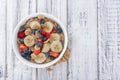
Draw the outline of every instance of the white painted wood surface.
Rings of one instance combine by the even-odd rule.
[[[119,42],[120,30],[119,26],[120,22],[120,0],[1,0],[0,3],[0,26],[1,24],[0,38],[0,80],[120,80],[120,57],[119,48],[120,43]],[[17,23],[25,16],[37,12],[44,12],[52,14],[61,20],[65,26],[68,32],[69,41],[69,45],[67,46],[70,48],[71,52],[71,56],[68,62],[65,62],[58,65],[53,68],[55,69],[50,72],[49,72],[45,69],[38,69],[32,68],[21,63],[16,57],[12,49],[12,33]]]

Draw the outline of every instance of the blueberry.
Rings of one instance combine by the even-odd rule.
[[[29,51],[29,55],[31,55],[33,53],[31,49],[27,50]]]
[[[43,20],[42,18],[40,21],[40,24],[44,24],[45,22],[44,18]]]
[[[44,36],[43,41],[46,41],[48,39],[45,37]]]
[[[41,47],[42,45],[41,41],[40,43],[39,41],[37,44],[38,47]]]
[[[28,49],[24,49],[23,51],[26,55],[27,53],[28,55],[29,51]]]
[[[25,58],[26,58],[27,55],[24,53],[22,53],[21,56]]]
[[[58,33],[59,33],[63,32],[61,28],[57,26],[56,25],[55,29],[57,32]]]
[[[43,35],[39,34],[39,38],[43,39]]]
[[[58,33],[61,33],[62,31],[61,27],[60,29],[59,27],[57,30]]]
[[[47,58],[51,55],[49,53],[48,51],[45,55]]]
[[[37,29],[32,29],[32,33],[35,34],[36,30]]]
[[[20,38],[22,39],[19,39],[20,43],[24,43],[24,38]]]
[[[50,59],[53,60],[56,58],[52,56],[51,57],[50,55]]]
[[[31,59],[31,56],[26,56],[26,59],[29,60]]]
[[[42,30],[39,28],[38,31],[40,34]]]
[[[28,56],[29,55],[31,55],[32,51],[29,49],[24,49],[23,53]]]
[[[20,31],[25,31],[26,28],[23,26],[21,26],[20,29]]]

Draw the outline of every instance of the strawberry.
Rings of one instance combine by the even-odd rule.
[[[23,31],[19,31],[21,32],[18,32],[18,38],[24,38],[25,37],[25,33]]]
[[[45,35],[45,32],[43,28],[41,33],[43,34],[41,35]]]
[[[24,49],[20,48],[19,49],[20,53],[22,53]]]
[[[21,43],[19,46],[20,50],[19,48],[20,52],[23,52],[24,49],[28,48],[25,44]]]
[[[39,42],[42,42],[42,39],[41,38],[37,38],[38,43]]]
[[[55,33],[56,31],[56,29],[54,27],[52,30],[52,33]]]
[[[26,45],[21,43],[20,46],[20,48],[25,48],[23,49],[28,48]]]
[[[48,38],[50,38],[50,33],[45,32],[45,36]]]
[[[37,55],[42,51],[39,50],[34,50],[34,54]]]
[[[52,56],[56,58],[59,56],[59,53],[55,52],[52,52],[51,50],[50,55],[51,56]]]

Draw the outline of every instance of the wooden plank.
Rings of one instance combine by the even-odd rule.
[[[32,78],[31,73],[32,75],[31,71],[31,68],[30,68],[27,66],[23,64],[15,57],[14,70],[14,80],[31,80]],[[27,15],[28,15],[29,11],[29,0],[23,1],[25,0],[18,0],[17,3],[17,17],[16,15],[17,19],[17,23],[18,22],[24,17]]]
[[[14,54],[14,52],[12,50],[12,46],[11,42],[12,44],[11,38],[13,30],[14,29],[16,25],[20,20],[21,19],[30,13],[35,12],[34,9],[35,4],[34,6],[33,2],[34,1],[30,1],[33,3],[31,5],[29,1],[30,0],[23,1],[25,0],[8,0],[7,3],[8,4],[7,9],[7,13],[8,11],[7,16],[7,39],[8,39],[10,40],[6,42],[8,43],[7,46],[7,58],[8,56],[7,65],[8,63],[7,67],[8,71],[7,72],[7,80],[33,80],[37,77],[34,76],[37,76],[32,73],[35,73],[36,69],[31,68],[23,64],[18,60]]]
[[[6,76],[7,74],[6,80],[11,80],[9,79],[14,80],[13,78],[14,76],[14,54],[12,50],[12,42],[11,38],[13,30],[13,27],[16,25],[17,21],[16,22],[17,18],[15,16],[18,14],[16,13],[15,13],[17,9],[16,10],[17,6],[16,1],[14,0],[11,1],[9,0],[7,2],[7,14],[6,12],[7,16],[7,24],[6,22],[7,26],[7,37],[6,35],[7,39],[7,56],[6,54],[7,58],[7,71]]]
[[[36,3],[37,5],[36,0],[29,0],[29,14],[36,13],[36,7],[37,9]],[[32,74],[31,72],[32,78],[32,80],[36,80],[37,77],[36,74],[37,76],[36,71],[37,69],[36,68],[32,68],[32,72],[31,70]]]
[[[100,74],[99,80],[120,80],[120,54],[119,50],[120,42],[119,44],[120,40],[120,36],[119,38],[120,32],[120,23],[119,25],[120,21],[120,16],[119,18],[120,14],[120,1],[118,0],[110,0],[112,1],[107,0],[103,1],[105,0],[98,0],[98,24],[99,28],[98,26],[99,36],[99,66],[100,64],[99,71],[99,76]]]
[[[1,26],[0,29],[1,27],[0,31],[1,29],[0,34],[0,45],[1,43],[0,48],[0,54],[1,52],[0,59],[0,80],[4,80],[6,76],[6,1],[5,0],[1,0],[0,3],[1,10],[0,8],[1,12],[0,13],[0,23]]]
[[[69,70],[68,75],[68,80],[98,80],[97,62],[97,15],[97,11],[96,6],[97,8],[97,4],[96,0],[68,0],[68,29],[69,35],[70,45],[69,45],[71,49],[71,57],[69,61],[68,70]]]
[[[60,0],[40,0],[42,1],[38,1],[38,9],[37,7],[38,12],[46,12],[52,14],[58,18],[64,23],[65,27],[68,27],[66,26],[67,24],[67,0],[62,1]],[[67,80],[67,63],[64,63],[60,64],[56,66],[55,66],[53,71],[49,72],[45,69],[38,69],[38,80],[54,80],[52,79],[59,80]]]

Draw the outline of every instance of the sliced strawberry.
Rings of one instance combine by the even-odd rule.
[[[22,53],[24,49],[20,48],[19,49],[20,53]]]
[[[54,27],[52,30],[52,33],[55,33],[56,31],[56,29]]]
[[[34,50],[34,54],[37,55],[42,51],[39,50]]]
[[[55,52],[52,52],[51,50],[50,55],[56,58],[59,56],[59,53]]]
[[[20,52],[23,52],[24,49],[29,48],[24,44],[20,44],[19,47]]]
[[[22,49],[28,48],[25,44],[21,43],[23,44],[20,44],[20,48],[24,48]]]
[[[24,38],[25,37],[25,33],[23,31],[19,31],[21,32],[18,32],[18,38]]]
[[[37,38],[38,43],[39,42],[40,42],[44,41],[40,38]]]
[[[50,38],[50,33],[45,32],[45,36],[48,38]]]
[[[43,28],[41,33],[43,34],[41,35],[45,35],[45,32]]]

